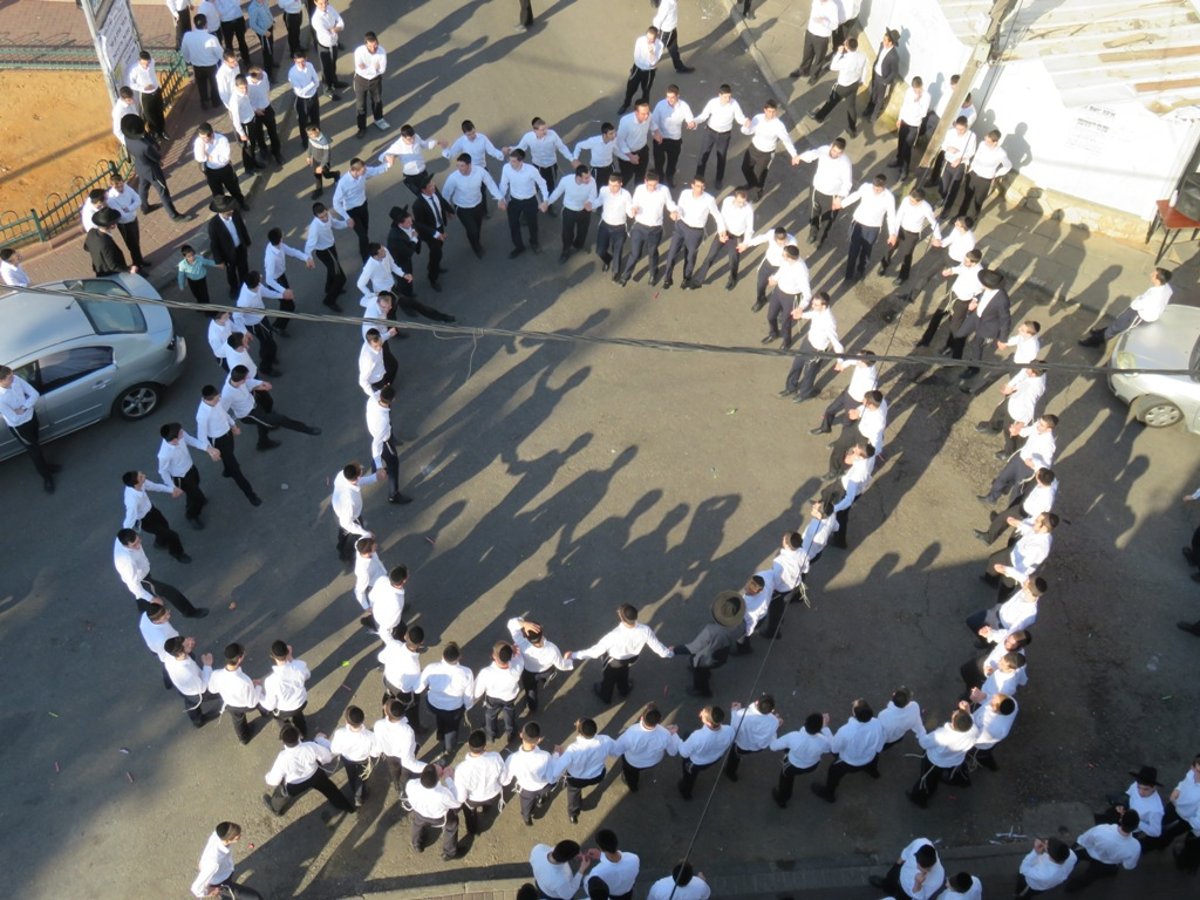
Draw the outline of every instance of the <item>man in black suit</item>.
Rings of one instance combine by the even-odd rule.
[[[414,202],[413,211],[414,224],[421,241],[429,247],[428,274],[430,284],[434,291],[440,292],[441,288],[438,282],[439,275],[445,272],[441,267],[443,248],[448,220],[454,215],[430,176],[426,173],[420,188],[420,194]]]
[[[414,227],[413,216],[406,207],[392,207],[389,214],[392,224],[387,237],[387,249],[397,264],[406,272],[413,272],[413,256],[420,253],[420,236]],[[437,321],[449,323],[456,321],[455,317],[423,304],[416,300],[411,282],[399,278],[393,287],[396,294],[396,307],[411,316],[422,316]],[[391,318],[396,317],[393,310]]]
[[[118,211],[106,207],[97,211],[92,218],[95,227],[89,230],[84,242],[84,248],[89,254],[94,273],[98,276],[102,276],[125,272],[137,273],[137,267],[130,267],[112,234],[120,217]]]
[[[162,156],[156,140],[146,133],[144,120],[139,116],[130,114],[123,117],[120,124],[126,147],[138,177],[139,191],[142,207],[148,212],[158,207],[149,204],[149,189],[152,184],[159,193],[168,215],[173,221],[184,221],[195,217],[182,215],[173,204],[162,163]]]
[[[872,68],[872,77],[869,92],[869,99],[863,114],[863,119],[868,122],[875,116],[882,113],[886,107],[892,86],[899,76],[899,61],[896,47],[899,37],[896,31],[890,29],[885,32],[878,50],[876,60]]]
[[[214,261],[224,266],[231,300],[238,296],[240,286],[249,274],[248,255],[251,239],[241,214],[236,208],[236,201],[227,195],[222,195],[213,199],[209,207],[215,214],[210,221],[207,228],[211,253]]]
[[[982,361],[986,350],[993,354],[997,343],[1004,340],[1011,332],[1012,322],[1009,296],[1003,287],[1004,277],[995,270],[986,269],[978,276],[984,291],[970,305],[970,310],[963,325],[954,333],[956,358],[966,358],[973,361]],[[976,389],[970,382],[981,370],[973,364],[962,373],[959,386],[964,393],[973,393]],[[994,378],[995,373],[983,379],[978,388],[986,387]],[[970,342],[963,354],[964,344],[969,336]]]

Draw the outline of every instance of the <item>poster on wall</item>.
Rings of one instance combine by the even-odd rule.
[[[134,22],[129,0],[112,0],[105,9],[101,9],[102,18],[97,18],[97,26],[99,45],[97,49],[105,72],[116,87],[124,84],[126,74],[131,66],[135,64],[141,49],[140,40]]]

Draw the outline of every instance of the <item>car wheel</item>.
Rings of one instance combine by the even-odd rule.
[[[1173,426],[1182,420],[1183,414],[1179,407],[1174,403],[1164,398],[1156,396],[1143,396],[1136,401],[1134,407],[1134,416],[1146,426],[1154,428],[1163,428]]]
[[[150,383],[142,383],[129,388],[118,397],[114,404],[114,413],[124,420],[133,421],[144,419],[156,410],[161,400],[162,392],[162,386]]]

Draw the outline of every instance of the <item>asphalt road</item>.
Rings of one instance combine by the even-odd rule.
[[[509,615],[530,612],[565,649],[589,644],[613,623],[616,604],[633,601],[668,643],[688,639],[707,620],[709,600],[769,560],[781,533],[798,525],[826,467],[826,440],[807,434],[822,406],[776,400],[789,362],[747,355],[686,353],[444,334],[418,334],[397,346],[402,386],[394,417],[410,507],[388,507],[382,489],[367,493],[366,520],[382,538],[384,562],[411,567],[409,602],[433,648],[455,639],[479,668]],[[347,822],[304,800],[282,821],[268,816],[257,799],[277,747],[269,730],[241,748],[223,723],[194,733],[139,638],[133,603],[111,569],[110,546],[121,516],[121,471],[153,468],[161,421],[192,422],[200,385],[218,380],[199,317],[177,317],[193,351],[185,375],[152,423],[104,422],[51,448],[64,467],[57,494],[46,497],[23,459],[0,466],[7,526],[1,534],[0,644],[4,866],[14,897],[182,896],[212,825],[227,818],[244,824],[241,868],[269,896],[333,897],[428,879],[484,877],[490,866],[525,860],[530,845],[613,826],[650,867],[665,868],[687,847],[703,802],[678,799],[675,768],[663,766],[634,801],[611,780],[572,828],[559,799],[531,831],[507,813],[454,865],[411,853],[394,798],[378,780],[364,810]],[[879,783],[849,778],[834,809],[809,796],[803,782],[786,814],[770,802],[775,759],[749,759],[738,784],[722,781],[695,846],[695,858],[743,861],[886,860],[915,833],[936,834],[948,845],[985,844],[996,832],[1074,829],[1143,762],[1173,784],[1195,752],[1195,642],[1172,625],[1196,617],[1195,588],[1177,553],[1195,526],[1178,500],[1196,479],[1196,437],[1132,424],[1100,379],[1052,377],[1048,409],[1059,414],[1063,516],[1018,725],[999,752],[1000,774],[983,773],[969,791],[941,791],[927,812],[913,809],[903,794],[918,772],[911,743],[889,751]],[[722,703],[772,690],[789,728],[817,709],[843,720],[858,695],[881,705],[900,683],[914,688],[931,725],[949,713],[958,692],[957,666],[973,652],[961,620],[993,596],[976,579],[987,551],[969,533],[987,519],[975,499],[996,469],[993,443],[973,431],[993,400],[965,397],[948,384],[915,384],[904,367],[888,369],[889,458],[851,518],[849,553],[828,552],[812,574],[814,609],[790,608],[783,641],[716,674]],[[282,448],[261,456],[243,436],[240,456],[265,505],[253,510],[207,460],[198,462],[211,502],[205,532],[186,530],[181,504],[158,499],[196,561],[186,568],[151,550],[154,572],[214,611],[191,631],[215,655],[233,639],[249,646],[247,672],[265,675],[270,641],[285,637],[313,669],[309,719],[328,733],[350,701],[374,715],[379,693],[375,642],[357,626],[358,610],[334,553],[329,481],[344,462],[369,456],[356,373],[357,326],[298,323],[281,346],[277,407],[325,429],[317,439],[285,432]],[[373,26],[391,53],[387,118],[450,141],[467,115],[498,142],[514,142],[536,113],[572,142],[615,114],[631,41],[646,17],[645,3],[552,4],[531,36],[512,34],[515,3],[412,3],[392,21],[391,4],[358,0],[344,11],[350,36]],[[433,295],[418,272],[418,293],[466,324],[756,347],[764,330],[748,285],[690,293],[611,284],[592,256],[556,264],[558,219],[542,218],[544,254],[508,261],[504,221],[495,214],[485,228],[486,259],[476,262],[453,225],[442,294]],[[648,657],[637,664],[632,697],[603,711],[591,693],[595,662],[555,684],[541,721],[552,741],[566,739],[577,716],[592,715],[613,735],[653,700],[686,730],[697,720],[684,663]],[[687,14],[686,52],[699,71],[677,79],[697,109],[723,80],[753,109],[766,90],[715,1]],[[906,352],[917,335],[918,305],[885,322],[887,281],[872,278],[834,301],[849,347]],[[1095,307],[1140,289],[1148,263],[1139,250],[1095,239],[1078,255],[1075,292]],[[250,214],[256,259],[269,222],[300,244],[311,182],[289,138],[290,163]],[[1086,360],[1073,341],[1094,313],[1017,289],[1017,315],[1042,318],[1050,359]],[[778,160],[758,221],[797,224],[810,176]],[[391,174],[371,183],[375,232],[409,192]],[[810,261],[816,286],[833,288],[846,222]],[[1041,256],[1016,242],[992,247],[1018,278],[1041,270]],[[344,158],[354,151],[352,106],[344,101],[328,115]],[[292,270],[302,309],[319,310],[319,274]],[[859,154],[861,172],[881,165],[886,149],[877,143]],[[1011,210],[995,220],[1033,233],[1036,223]],[[826,398],[842,386],[824,373]],[[697,151],[688,141],[681,172]],[[1076,249],[1060,232],[1056,249]],[[363,150],[383,147],[373,132]]]

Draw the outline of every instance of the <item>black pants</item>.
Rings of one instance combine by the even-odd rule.
[[[756,189],[760,199],[764,191],[767,177],[773,154],[772,152],[764,152],[750,145],[745,152],[741,166],[743,177],[748,188]]]
[[[525,249],[521,228],[522,221],[528,229],[530,245],[535,248],[539,247],[538,234],[538,205],[536,196],[525,199],[509,199],[507,207],[507,215],[510,235],[514,249],[521,251]]]
[[[344,562],[349,563],[353,560],[354,548],[355,543],[362,535],[356,532],[347,531],[339,524],[336,544],[336,548],[339,558]],[[355,520],[354,524],[365,528],[361,518]]]
[[[696,168],[696,177],[703,179],[710,154],[715,150],[716,156],[716,176],[715,187],[719,189],[724,179],[728,150],[732,131],[720,132],[706,126],[703,138],[702,145]]]
[[[878,755],[868,763],[863,765],[851,765],[839,759],[834,761],[828,768],[824,788],[828,795],[834,797],[841,780],[848,774],[856,772],[865,771],[873,777],[879,777],[878,766]]]
[[[131,264],[140,267],[145,263],[141,252],[139,223],[136,218],[128,223],[118,223],[117,227],[129,252]]]
[[[204,709],[204,702],[214,699],[213,695],[206,693],[198,695],[188,695],[180,693],[186,713],[193,726],[197,728],[201,727],[208,721]]]
[[[477,256],[481,256],[483,252],[481,237],[482,224],[486,210],[485,204],[483,202],[473,207],[458,206],[455,210],[458,218],[462,225],[467,236],[468,242]]]
[[[224,269],[231,299],[236,298],[240,290],[241,284],[245,282],[249,272],[248,253],[245,243],[236,247],[234,258],[224,260]]]
[[[311,428],[307,424],[274,411],[268,411],[257,405],[249,415],[239,421],[245,425],[254,425],[258,431],[258,446],[262,447],[270,443],[270,431],[281,428],[308,434]]]
[[[1104,863],[1090,857],[1086,849],[1076,844],[1074,850],[1078,859],[1077,865],[1065,883],[1064,888],[1064,893],[1074,893],[1082,890],[1097,880],[1116,877],[1120,870],[1120,865]]]
[[[361,806],[365,795],[364,778],[368,764],[366,760],[356,761],[343,758],[343,764],[347,777],[347,783],[353,803],[357,806]]]
[[[911,163],[912,153],[919,131],[919,127],[903,122],[899,123],[896,161],[899,166],[901,179],[907,174]]]
[[[179,535],[171,529],[165,517],[156,507],[152,507],[149,511],[140,521],[140,529],[145,532],[154,536],[154,546],[159,547],[166,547],[171,556],[176,557],[183,555],[184,551]]]
[[[648,256],[649,268],[648,272],[650,279],[656,279],[658,275],[659,261],[659,246],[662,235],[662,226],[653,227],[634,222],[631,230],[630,251],[622,274],[623,278],[630,278],[636,265],[645,252]]]
[[[641,91],[640,101],[649,103],[649,97],[656,74],[655,69],[646,70],[633,65],[627,81],[625,97],[622,102],[622,108],[629,108],[636,92]],[[625,187],[629,188],[631,184],[627,182]]]
[[[752,755],[758,751],[749,751],[743,750],[734,744],[731,748],[726,758],[724,769],[725,774],[732,780],[737,781],[742,757],[748,755]]]
[[[564,208],[562,212],[562,235],[563,253],[567,253],[570,249],[583,250],[590,224],[591,212],[584,210],[571,210]]]
[[[428,250],[427,278],[432,286],[437,284],[441,270],[441,264],[443,256],[444,241],[436,238],[429,238],[423,240]],[[536,237],[536,204],[534,210],[534,222],[531,232],[530,243],[535,249],[539,246]],[[442,229],[444,233],[444,222]]]
[[[532,10],[532,4],[531,0],[520,0],[519,15],[519,24],[527,29],[534,25],[534,16]]]
[[[603,769],[599,775],[585,779],[568,776],[566,780],[567,810],[568,814],[572,819],[577,818],[582,809],[582,795],[584,787],[600,784],[604,778],[606,773]]]
[[[308,779],[292,784],[287,784],[275,790],[269,800],[272,811],[281,816],[292,804],[295,800],[311,789],[318,791],[337,809],[348,812],[353,812],[355,807],[346,796],[333,782],[325,771],[319,768]]]
[[[541,690],[553,677],[556,670],[552,669],[540,672],[531,672],[527,668],[522,671],[520,678],[520,684],[525,695],[527,712],[531,714],[535,713],[539,707]]]
[[[210,103],[219,104],[219,95],[216,83],[216,72],[217,66],[193,66],[194,77],[200,97],[201,109],[207,109]]]
[[[864,118],[869,120],[874,116],[881,115],[887,105],[891,88],[891,83],[884,81],[878,74],[873,72],[869,90],[868,103],[864,111]]]
[[[978,222],[983,208],[992,188],[994,179],[986,178],[974,173],[969,172],[965,177],[963,199],[957,215],[971,215]]]
[[[300,35],[302,23],[302,13],[299,12],[295,13],[283,13],[285,26],[287,33],[289,52],[289,58],[295,54],[299,50],[303,49]]]
[[[655,169],[659,172],[662,183],[667,186],[673,188],[676,171],[682,147],[682,139],[664,138],[659,142],[654,142],[652,151]]]
[[[329,47],[318,44],[318,49],[323,81],[326,90],[332,93],[337,86],[336,68],[338,53],[337,46]]]
[[[227,194],[240,202],[244,202],[244,197],[240,189],[237,176],[231,164],[227,164],[219,168],[214,169],[206,166],[204,172],[206,181],[213,197],[217,197],[223,194]]]
[[[9,426],[10,431],[16,439],[26,450],[30,459],[39,475],[44,478],[51,478],[52,472],[49,463],[45,460],[40,445],[39,426],[36,412],[29,421],[17,426]]]
[[[184,617],[191,618],[196,616],[197,610],[184,594],[173,586],[148,575],[142,582],[143,587],[153,595],[161,598],[181,613]],[[146,612],[154,606],[146,601],[139,601],[138,606],[140,612]]]
[[[296,728],[303,739],[308,737],[307,722],[304,712],[307,701],[297,709],[289,711],[280,710],[272,714],[274,718],[280,722],[280,728],[289,724]]]
[[[165,120],[163,98],[161,88],[149,93],[140,93],[140,97],[144,121],[151,134],[161,137],[165,134]]]
[[[138,193],[144,209],[149,207],[149,191],[152,186],[158,193],[164,207],[170,216],[178,216],[179,212],[175,206],[164,174],[159,170],[153,176],[139,180]]]
[[[699,765],[693,764],[689,759],[682,759],[682,776],[678,786],[680,794],[684,799],[690,800],[693,794],[695,783],[700,772],[710,767],[713,763]]]
[[[243,62],[248,68],[251,64],[250,54],[246,38],[246,19],[241,16],[229,22],[224,21],[220,22],[220,29],[226,51],[233,52],[235,40],[238,45],[238,52]]]
[[[474,835],[482,833],[485,816],[498,807],[499,795],[479,804],[468,800],[463,803],[462,808],[463,816],[467,834]]]
[[[919,775],[911,790],[910,795],[912,800],[923,806],[936,791],[938,784],[942,781],[951,784],[966,786],[970,785],[970,780],[965,768],[961,765],[950,768],[939,767],[930,761],[926,754],[921,760]]]
[[[664,48],[669,54],[675,69],[678,72],[683,72],[687,68],[683,62],[680,55],[677,28],[669,31],[665,31],[660,34],[660,38]]]
[[[770,334],[774,336],[783,335],[785,348],[791,345],[793,338],[793,329],[795,320],[791,316],[799,295],[787,294],[775,286],[770,295],[766,317]]]
[[[531,824],[532,814],[535,808],[544,805],[550,798],[553,786],[549,784],[536,791],[520,788],[519,793],[520,810],[523,821],[527,824]]]
[[[617,162],[623,181],[623,186],[632,193],[636,185],[644,182],[649,165],[650,155],[648,145],[630,151],[638,156],[638,162],[618,158]]]
[[[547,196],[554,190],[558,182],[558,169],[556,159],[555,162],[548,166],[535,166],[547,185]]]
[[[829,37],[820,37],[806,30],[804,40],[804,46],[802,59],[799,71],[802,76],[809,76],[815,65],[817,71],[813,74],[820,73],[826,55],[828,51]]]
[[[760,266],[758,272],[756,290],[756,301],[759,306],[767,304],[767,291],[769,279],[775,275],[779,268],[764,260]]]
[[[859,403],[850,396],[848,391],[843,390],[825,410],[822,417],[821,426],[825,431],[831,430],[833,424],[839,414],[857,408]]]
[[[502,728],[508,740],[511,744],[517,740],[518,734],[516,723],[515,703],[511,701],[495,701],[485,696],[483,703],[485,728],[485,732],[490,740],[494,740],[500,736]]]
[[[383,77],[379,76],[371,79],[367,79],[355,73],[353,81],[353,86],[356,103],[356,123],[359,130],[365,129],[369,103],[374,122],[378,122],[383,119],[382,87]]]
[[[815,389],[815,380],[824,360],[814,357],[806,357],[798,353],[794,359],[785,382],[785,388],[803,397],[809,396]]]
[[[207,501],[206,496],[200,488],[200,478],[198,469],[193,465],[183,477],[173,477],[173,484],[182,490],[185,496],[185,515],[187,519],[193,520],[199,519],[200,514]]]
[[[409,724],[416,733],[424,730],[420,718],[420,696],[412,692],[399,689],[384,679],[385,696],[383,701],[399,700],[404,707],[404,715]]]
[[[596,253],[602,259],[606,266],[611,265],[613,272],[619,274],[622,270],[622,261],[624,245],[627,235],[625,226],[614,226],[602,221],[598,225],[596,244]]]
[[[436,731],[437,739],[442,743],[444,752],[448,755],[453,755],[458,742],[458,733],[463,717],[463,711],[462,707],[452,710],[442,710],[429,703],[429,708],[436,721]]]
[[[852,136],[856,134],[858,123],[857,94],[861,84],[857,82],[851,85],[835,85],[831,90],[827,99],[813,114],[818,121],[823,121],[839,103],[845,101],[848,128]]]
[[[352,229],[358,240],[360,256],[364,262],[368,259],[369,231],[369,207],[365,201],[362,205],[352,208],[347,208],[346,212]]]
[[[741,254],[738,253],[737,248],[745,236],[729,233],[726,241],[722,243],[719,238],[715,238],[703,263],[695,276],[695,281],[702,284],[707,280],[710,268],[715,261],[724,254],[729,265],[729,280],[731,284],[736,282],[738,277]]]
[[[346,284],[346,276],[340,264],[337,252],[336,245],[325,249],[314,249],[314,256],[326,269],[323,304],[332,307],[336,305],[336,300]]]
[[[384,443],[381,453],[381,458],[387,471],[389,497],[393,497],[399,494],[399,461],[392,442],[388,441]],[[394,379],[389,381],[394,384]]]
[[[778,798],[781,804],[786,804],[793,794],[795,778],[799,775],[806,774],[816,770],[819,764],[803,768],[798,768],[785,761],[782,767],[780,774],[777,788]]]
[[[267,106],[264,110],[256,114],[253,124],[253,128],[259,148],[265,154],[268,150],[277,162],[282,162],[281,142],[279,137],[276,114],[271,106]]]
[[[256,711],[257,707],[242,708],[225,705],[225,712],[229,713],[235,735],[240,743],[244,745],[249,743],[253,733],[248,721],[248,716]]]
[[[233,875],[224,881],[210,887],[219,887],[218,900],[264,900],[263,895],[250,886],[235,884]]]
[[[307,129],[310,124],[320,127],[319,95],[315,94],[308,98],[295,97],[294,104],[297,115],[301,144],[303,148],[308,148],[308,140]]]
[[[879,227],[865,226],[858,222],[854,222],[851,229],[845,276],[847,280],[863,277],[869,261],[870,255],[880,231]]]
[[[914,253],[920,242],[921,234],[901,228],[898,233],[896,245],[887,248],[880,265],[880,274],[885,271],[894,257],[900,255],[901,263],[898,275],[901,279],[907,280],[911,272]]]
[[[957,166],[945,165],[942,171],[940,181],[940,189],[942,196],[941,212],[945,213],[951,208],[956,197],[959,189],[963,182],[966,168],[965,164],[961,163]]]
[[[621,758],[622,775],[622,779],[632,793],[639,790],[640,782],[640,775],[643,769],[630,764],[623,755]]]
[[[690,661],[693,689],[702,697],[712,697],[711,684],[711,676],[712,666],[697,664],[694,657]]]
[[[273,25],[267,32],[259,36],[263,70],[269,73],[273,73],[276,67],[274,56],[274,46]]]
[[[701,242],[704,236],[704,230],[687,225],[681,221],[677,221],[674,227],[666,258],[666,279],[670,281],[678,257],[682,253],[684,258],[682,279],[686,282],[692,278]]]
[[[629,670],[635,660],[629,659],[618,660],[607,657],[605,663],[600,688],[600,696],[604,703],[611,703],[614,687],[623,699],[627,697],[631,689]]]
[[[254,499],[256,495],[253,488],[243,473],[235,453],[235,436],[231,430],[224,435],[211,441],[220,452],[223,467],[222,476],[232,478],[248,499]]]
[[[1019,454],[1014,454],[1009,460],[993,482],[988,494],[989,501],[994,502],[1004,494],[1015,489],[1022,484],[1035,476],[1035,470],[1029,467],[1022,459]]]
[[[249,174],[263,167],[264,163],[260,161],[255,152],[263,148],[262,131],[257,122],[257,116],[242,124],[247,137],[245,141],[238,141],[241,150],[244,173]]]
[[[824,241],[827,237],[832,226],[841,212],[832,206],[833,196],[818,192],[814,187],[811,195],[809,217],[810,241]]]

